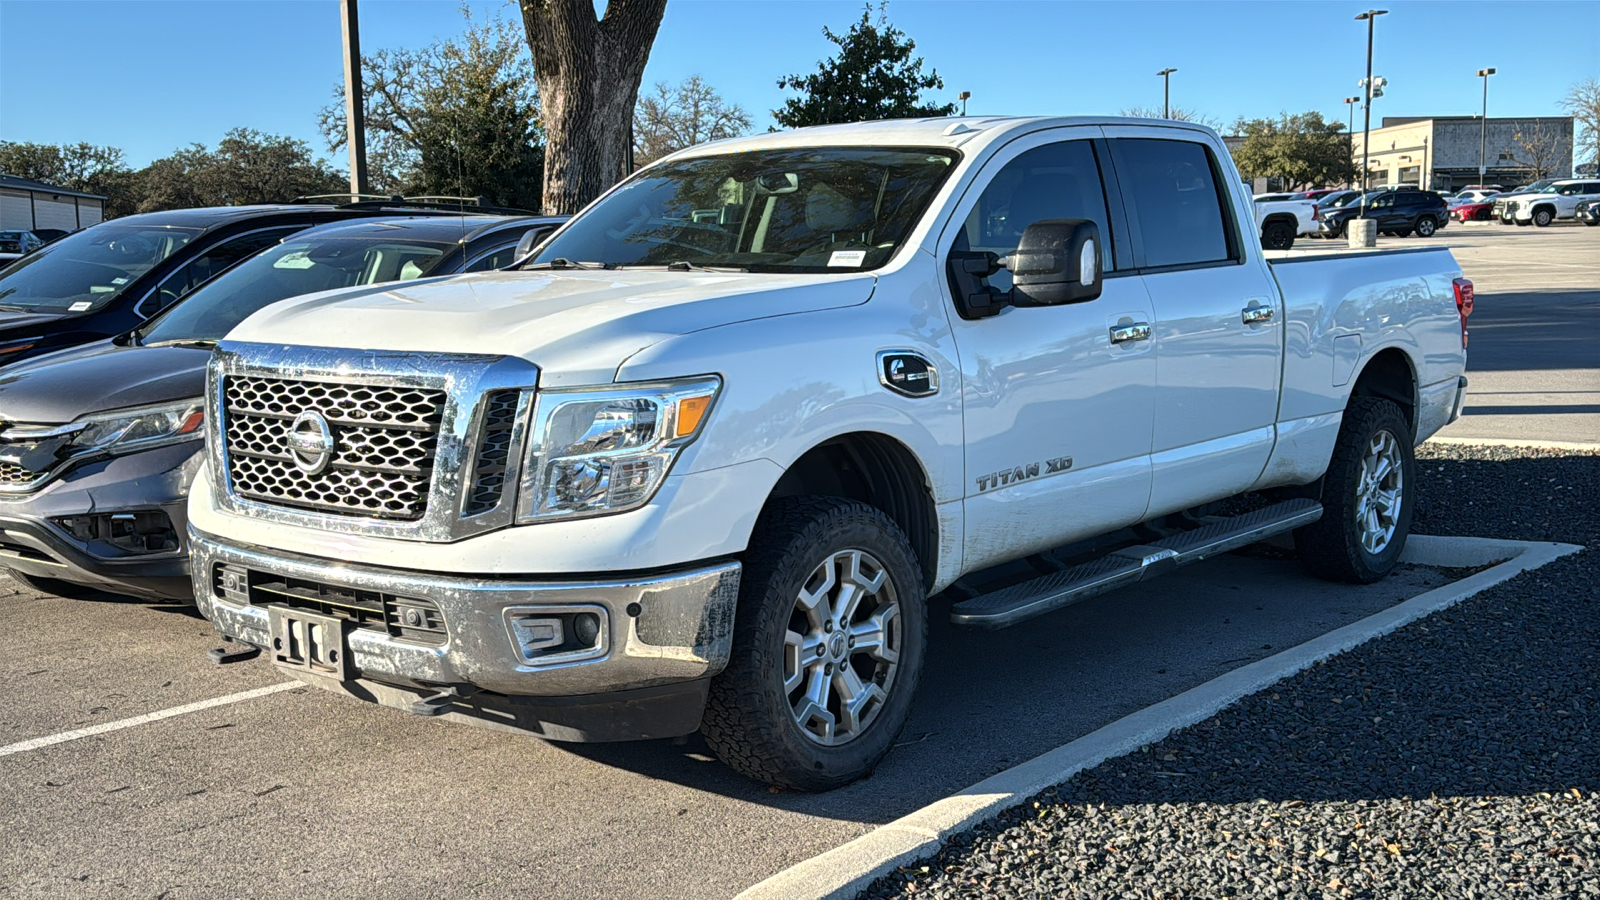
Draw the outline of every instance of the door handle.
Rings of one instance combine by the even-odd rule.
[[[1250,306],[1242,310],[1242,320],[1244,324],[1258,324],[1270,321],[1274,315],[1274,308],[1270,306]]]
[[[1151,331],[1149,323],[1137,322],[1129,324],[1121,324],[1110,327],[1110,341],[1114,344],[1146,340],[1150,339]]]

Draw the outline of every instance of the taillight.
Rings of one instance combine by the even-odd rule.
[[[1316,220],[1319,216],[1319,207],[1315,204],[1313,204],[1313,219]]]
[[[1463,349],[1467,348],[1468,340],[1467,321],[1473,311],[1475,294],[1473,283],[1467,278],[1455,278],[1453,282],[1455,300],[1461,325],[1461,340]]]

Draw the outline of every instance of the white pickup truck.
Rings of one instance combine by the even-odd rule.
[[[701,732],[733,769],[774,784],[824,790],[864,775],[890,750],[917,689],[931,614],[975,628],[1000,628],[1265,537],[1289,531],[1313,574],[1362,583],[1393,568],[1407,538],[1417,477],[1411,449],[1460,413],[1471,285],[1443,247],[1267,262],[1252,231],[1253,212],[1221,139],[1201,126],[1133,119],[957,118],[822,127],[736,139],[686,150],[633,174],[547,240],[520,269],[310,295],[271,306],[238,325],[211,359],[206,416],[209,459],[190,496],[193,581],[199,608],[225,638],[264,649],[276,667],[308,682],[402,709],[567,740],[624,740]],[[1070,544],[1080,564],[983,593],[945,590],[964,576]]]
[[[1257,226],[1263,249],[1286,250],[1292,248],[1296,236],[1318,234],[1320,227],[1318,216],[1318,206],[1315,201],[1297,198],[1287,194],[1259,194],[1253,198]]]

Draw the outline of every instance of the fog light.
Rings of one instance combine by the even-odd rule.
[[[573,630],[574,637],[579,645],[585,648],[594,646],[599,636],[599,620],[597,616],[587,613],[582,613],[574,617]]]

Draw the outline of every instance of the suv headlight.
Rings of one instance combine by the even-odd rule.
[[[698,436],[720,387],[720,378],[709,376],[672,382],[620,385],[612,388],[567,392],[541,392],[537,395],[529,454],[519,493],[518,520],[523,522],[551,518],[601,515],[635,509],[648,502],[660,486],[679,451]]]
[[[101,452],[116,454],[136,452],[158,446],[202,439],[204,401],[201,397],[159,405],[119,410],[87,416],[77,421],[84,426],[72,439],[70,452],[74,455]]]

